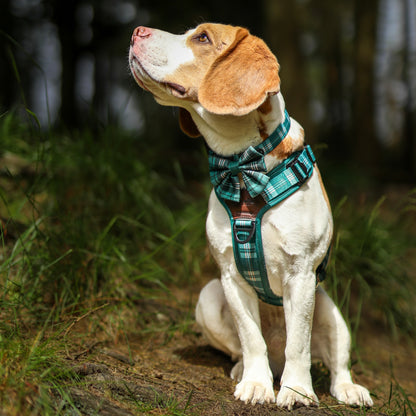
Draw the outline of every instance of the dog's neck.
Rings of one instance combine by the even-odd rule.
[[[269,96],[265,102],[257,109],[244,116],[218,115],[207,112],[201,105],[195,105],[189,110],[195,123],[210,149],[220,155],[227,156],[240,153],[249,147],[258,145],[268,137],[284,119],[285,105],[282,95],[278,94]],[[268,169],[279,163],[295,151],[303,147],[304,136],[303,130],[297,122],[292,119],[290,131],[284,141],[271,152],[266,158],[266,162]]]

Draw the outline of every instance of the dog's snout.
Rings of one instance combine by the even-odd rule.
[[[136,38],[142,38],[142,39],[150,37],[152,33],[151,29],[143,26],[138,26],[140,27],[135,28],[132,35],[130,44],[132,47]]]

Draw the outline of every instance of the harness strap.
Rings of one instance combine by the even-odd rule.
[[[313,168],[316,161],[315,157],[310,146],[306,145],[303,150],[294,153],[268,173],[270,180],[268,184],[262,193],[262,196],[270,207],[274,206],[289,196],[297,190],[309,179],[313,172]]]
[[[255,290],[260,299],[268,303],[281,306],[282,304],[282,299],[274,294],[270,288],[264,259],[263,246],[260,233],[261,219],[260,212],[266,212],[268,208],[264,199],[260,196],[252,198],[246,189],[242,189],[240,196],[240,203],[226,200],[219,198],[229,214],[232,226],[233,244],[234,255],[237,267],[240,273],[244,278]]]
[[[310,146],[306,146],[303,150],[296,152],[269,173],[270,181],[260,196],[252,198],[247,190],[241,189],[240,203],[226,200],[220,196],[216,190],[217,196],[229,215],[232,228],[234,256],[238,270],[243,277],[255,290],[259,298],[267,303],[279,306],[283,305],[283,298],[274,294],[270,287],[264,257],[261,229],[261,221],[265,212],[285,199],[297,190],[311,177],[316,159]],[[326,257],[317,270],[317,283],[325,278],[324,272],[330,250],[328,250]]]

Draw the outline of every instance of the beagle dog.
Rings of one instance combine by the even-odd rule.
[[[206,227],[210,248],[221,272],[221,280],[213,279],[202,289],[196,308],[196,320],[211,345],[231,356],[236,362],[230,375],[237,382],[234,397],[248,403],[274,403],[289,410],[298,405],[318,405],[318,399],[313,389],[310,371],[312,356],[322,360],[331,372],[331,394],[339,401],[352,406],[372,406],[373,402],[367,389],[353,382],[349,368],[350,333],[338,309],[321,286],[317,286],[315,271],[324,258],[332,238],[333,224],[330,206],[316,165],[310,177],[297,191],[264,214],[261,227],[265,263],[271,291],[283,299],[283,307],[269,305],[259,300],[255,291],[240,274],[234,256],[231,224],[226,211],[214,191],[210,195]],[[285,118],[285,104],[280,89],[279,66],[276,58],[262,40],[252,35],[244,28],[218,24],[204,23],[180,36],[142,26],[135,29],[132,36],[129,57],[131,72],[139,86],[152,94],[159,104],[179,107],[179,119],[182,130],[191,137],[203,136],[209,149],[216,154],[226,157],[238,154],[265,141]],[[271,171],[294,153],[304,148],[304,130],[294,119],[290,119],[290,127],[283,141],[264,157],[266,172]],[[280,375],[280,391],[275,395],[272,381]],[[244,184],[239,174],[240,186],[244,190]]]

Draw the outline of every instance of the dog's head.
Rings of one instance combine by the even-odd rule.
[[[199,105],[212,114],[243,116],[258,108],[266,99],[269,94],[276,94],[280,90],[279,65],[276,58],[262,40],[252,35],[244,28],[218,24],[204,23],[182,35],[175,35],[158,30],[139,26],[133,32],[129,56],[130,67],[136,81],[142,88],[151,92],[159,104],[187,108],[195,105]],[[189,129],[183,128],[187,134],[194,135]],[[182,118],[188,114],[181,113]]]

